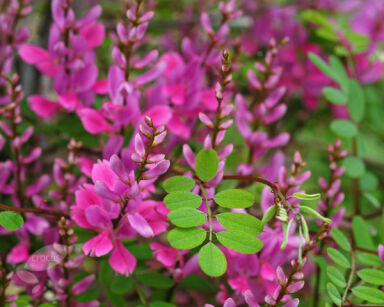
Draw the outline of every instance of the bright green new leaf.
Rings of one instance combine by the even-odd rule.
[[[352,293],[359,298],[360,298],[374,304],[384,304],[384,292],[378,289],[364,286],[358,286],[352,289]]]
[[[195,185],[195,181],[191,178],[183,176],[176,176],[169,178],[163,183],[163,187],[166,191],[168,193],[179,191],[190,191]]]
[[[330,102],[337,105],[345,105],[347,102],[347,98],[345,94],[339,90],[332,87],[326,87],[322,90],[324,97]]]
[[[230,189],[219,192],[214,197],[215,202],[221,206],[227,208],[247,208],[253,205],[255,199],[253,194],[247,191],[239,189]]]
[[[294,193],[291,197],[303,200],[316,200],[320,199],[320,195],[321,196],[319,193],[315,194],[296,193]]]
[[[349,138],[356,136],[358,131],[355,125],[351,121],[347,120],[335,120],[331,123],[330,127],[333,132],[339,136]]]
[[[327,223],[331,223],[333,221],[328,218],[324,217],[321,215],[315,210],[307,206],[300,206],[300,212],[306,215],[308,215],[314,217],[323,221]]]
[[[339,251],[333,248],[328,248],[327,251],[329,257],[338,265],[344,268],[348,268],[352,265],[351,264],[348,258],[347,258]]]
[[[358,178],[362,176],[365,172],[366,170],[364,162],[360,159],[356,157],[352,156],[347,156],[347,157],[343,159],[343,165],[345,166],[346,172],[351,178]]]
[[[179,249],[190,249],[198,246],[203,243],[206,237],[206,231],[200,228],[193,227],[191,228],[176,228],[172,230],[168,233],[168,240],[173,247]]]
[[[263,226],[267,224],[274,216],[275,215],[277,210],[277,206],[275,205],[273,205],[269,207],[265,213],[262,219],[262,222]]]
[[[187,208],[181,208],[170,212],[168,215],[169,220],[175,225],[179,227],[186,228],[197,226],[202,224],[206,221],[207,217],[206,214],[201,211],[191,208],[185,207]]]
[[[327,274],[330,280],[337,286],[341,288],[344,288],[346,285],[346,281],[344,276],[336,267],[332,266],[328,266],[327,269]]]
[[[283,223],[283,226],[284,238],[281,245],[280,249],[283,250],[284,250],[288,242],[290,227],[292,226],[293,220],[294,219],[290,219],[288,223]]]
[[[343,249],[348,252],[351,250],[351,246],[347,238],[340,230],[336,228],[332,228],[331,233],[332,237],[339,246]]]
[[[349,88],[348,93],[349,91],[348,100],[348,107],[350,114],[351,117],[354,121],[359,122],[363,119],[365,111],[365,103],[366,105],[365,99],[364,92],[361,86],[357,80],[353,79],[349,80]]]
[[[219,163],[217,152],[212,149],[202,149],[198,154],[196,158],[195,167],[196,173],[199,178],[203,181],[206,182],[214,178],[216,175],[218,168],[218,161]]]
[[[22,216],[14,212],[9,211],[5,211],[0,213],[0,225],[2,225],[6,230],[11,231],[15,231],[19,229],[23,224],[24,222]]]
[[[226,272],[227,264],[225,256],[221,250],[215,245],[211,242],[209,242],[200,249],[199,254],[199,263],[201,268],[204,273],[208,275],[213,277],[217,277],[222,275]]]
[[[247,233],[236,231],[224,231],[216,233],[217,238],[220,243],[229,248],[244,254],[253,254],[257,252],[261,249],[263,245],[262,241],[254,236]]]
[[[301,222],[302,226],[302,230],[304,235],[304,237],[307,243],[309,243],[310,242],[309,231],[307,223],[303,215],[300,215]]]
[[[363,269],[359,271],[358,271],[357,275],[364,281],[375,285],[384,286],[384,271],[380,270],[373,269],[369,269],[367,268],[368,269]]]
[[[174,284],[173,280],[167,276],[163,274],[155,272],[150,272],[152,273],[148,273],[138,274],[136,275],[137,281],[141,284],[155,288],[160,289],[167,289],[171,288]]]
[[[335,285],[334,285],[331,283],[327,283],[327,287],[326,285],[327,291],[329,296],[333,302],[334,303],[338,306],[342,305],[341,304],[341,297],[339,292]]]
[[[234,231],[239,231],[248,233],[252,235],[257,235],[262,232],[263,228],[261,221],[253,216],[248,214],[231,212],[227,212],[216,215],[216,217],[220,224],[229,230]]]
[[[164,198],[164,202],[168,209],[173,210],[179,209],[181,208],[188,207],[196,209],[200,206],[202,202],[202,198],[198,195],[191,192],[183,191],[176,191],[178,192],[173,192],[169,194]]]

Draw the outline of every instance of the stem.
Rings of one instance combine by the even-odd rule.
[[[144,292],[136,278],[134,274],[131,275],[131,276],[134,282],[136,290],[138,294],[140,300],[144,307],[148,307],[149,305]]]
[[[342,297],[342,305],[343,305],[347,297],[348,292],[351,286],[353,279],[354,274],[355,276],[355,256],[353,252],[351,252],[351,261],[352,259],[351,267],[348,280],[347,283],[344,293]]]
[[[212,235],[213,231],[212,222],[212,213],[211,209],[209,205],[208,199],[205,188],[204,187],[202,183],[199,183],[200,188],[202,193],[203,194],[207,209],[208,218],[209,222],[209,241],[213,242],[212,241]]]
[[[64,217],[70,219],[69,215],[59,211],[45,209],[35,208],[22,208],[12,207],[2,204],[0,204],[0,209],[7,210],[5,211],[10,211],[20,213],[32,213],[38,215],[47,215],[54,216],[57,218]]]

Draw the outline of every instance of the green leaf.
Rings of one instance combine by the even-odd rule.
[[[378,187],[379,182],[378,177],[374,174],[370,172],[366,171],[359,179],[359,184],[362,191],[367,192],[371,192],[375,191]]]
[[[303,232],[305,240],[306,240],[306,243],[310,243],[309,231],[307,223],[303,215],[300,215],[300,216],[302,227]]]
[[[320,195],[319,193],[315,194],[296,193],[294,193],[291,197],[303,200],[316,200],[320,199]]]
[[[213,292],[213,288],[211,283],[205,279],[199,276],[193,274],[189,274],[182,280],[181,280],[180,284],[184,287],[192,290],[205,293],[208,292]]]
[[[275,205],[273,205],[269,207],[265,213],[262,219],[262,224],[263,226],[267,224],[274,216],[275,215],[277,210],[277,206]]]
[[[338,229],[332,227],[331,234],[336,243],[343,249],[348,252],[351,250],[351,246],[348,240],[344,234]]]
[[[197,208],[201,205],[202,201],[201,197],[198,195],[191,192],[183,191],[176,191],[178,192],[173,192],[169,194],[164,198],[164,202],[168,209],[173,210],[174,210],[186,207],[192,208],[196,209]]]
[[[333,221],[328,218],[324,217],[319,213],[315,210],[310,207],[306,206],[300,206],[300,212],[306,215],[308,215],[314,217],[323,221],[327,223],[331,223]]]
[[[352,156],[347,156],[347,157],[343,159],[343,166],[344,164],[346,170],[346,174],[352,178],[358,178],[362,176],[365,172],[366,170],[364,162],[360,159],[356,157]]]
[[[229,230],[246,232],[252,235],[257,235],[261,233],[263,228],[261,221],[253,216],[248,214],[231,212],[227,212],[216,215],[216,217],[220,224]]]
[[[6,230],[10,231],[14,231],[18,230],[22,226],[24,222],[22,216],[14,212],[9,211],[5,211],[0,213],[0,225],[2,225]]]
[[[141,284],[155,288],[160,289],[167,289],[171,288],[174,284],[174,282],[172,279],[165,275],[160,273],[150,272],[152,273],[148,273],[138,274],[136,275],[137,281]]]
[[[206,237],[206,231],[200,228],[195,227],[191,228],[176,228],[172,230],[168,233],[168,239],[170,243],[174,248],[181,249],[190,249],[198,246],[203,243]]]
[[[341,88],[344,93],[348,93],[349,87],[349,79],[347,75],[343,64],[339,58],[333,55],[332,54],[329,58],[329,63],[331,68],[337,76],[337,81]]]
[[[315,54],[311,52],[307,54],[312,63],[320,69],[323,73],[327,75],[334,80],[338,80],[337,75],[331,67],[326,63],[318,56]]]
[[[199,254],[199,263],[201,268],[204,273],[208,275],[213,277],[217,277],[222,275],[226,272],[227,266],[227,262],[225,256],[221,250],[215,245],[211,242],[209,242],[200,249]]]
[[[337,286],[341,288],[345,288],[346,284],[346,281],[344,276],[336,267],[332,266],[328,266],[327,269],[327,274],[330,280]]]
[[[350,261],[339,251],[333,248],[328,248],[327,251],[328,255],[335,263],[344,268],[350,268]]]
[[[176,176],[169,178],[163,183],[163,187],[166,191],[168,193],[179,191],[190,191],[195,185],[195,181],[191,178],[183,176]]]
[[[206,214],[201,211],[191,208],[186,207],[188,208],[183,208],[172,211],[168,214],[168,217],[171,222],[175,225],[179,227],[186,228],[197,226],[202,224],[206,221],[207,217]]]
[[[338,306],[342,305],[341,304],[341,297],[339,292],[337,288],[331,283],[327,283],[327,291],[329,296],[333,302],[334,303]]]
[[[356,246],[373,250],[376,250],[376,247],[372,239],[372,236],[368,228],[367,224],[362,217],[358,216],[354,216],[352,220],[352,228]]]
[[[331,123],[330,127],[333,132],[339,136],[349,138],[356,136],[358,131],[356,127],[351,121],[345,120],[335,120]]]
[[[357,258],[359,262],[368,266],[382,266],[382,262],[378,255],[365,253],[366,252],[356,252]]]
[[[228,208],[247,208],[253,205],[255,199],[253,194],[247,191],[238,189],[228,189],[230,190],[225,190],[218,193],[214,196],[214,199],[216,203],[223,207]]]
[[[133,287],[133,279],[129,277],[127,277],[123,275],[117,275],[116,278],[114,278],[111,284],[111,290],[113,293],[120,294],[124,294],[130,291]]]
[[[203,181],[206,182],[214,178],[216,175],[218,168],[218,163],[219,161],[217,153],[212,149],[202,149],[198,154],[196,158],[195,167],[196,173],[199,178]]]
[[[224,231],[216,233],[217,238],[220,243],[229,248],[244,254],[252,254],[257,253],[261,249],[263,245],[262,241],[254,236],[247,233],[236,231]]]
[[[353,79],[352,78],[349,82],[348,108],[352,119],[357,122],[359,122],[363,119],[365,111],[365,98],[363,90],[361,86],[357,80]]]
[[[365,282],[370,283],[375,285],[384,286],[384,271],[380,270],[372,269],[370,269],[366,268],[368,269],[363,269],[357,272],[357,275]]]
[[[149,307],[177,307],[176,305],[169,303],[161,301],[155,301],[151,303],[150,302]]]
[[[347,101],[347,98],[345,94],[339,90],[332,87],[324,87],[322,91],[326,99],[330,102],[337,105],[345,105]]]
[[[384,292],[378,289],[364,286],[358,286],[352,289],[352,293],[359,298],[360,298],[374,304],[384,304]]]
[[[288,242],[290,228],[291,228],[293,221],[293,219],[290,219],[288,223],[283,223],[283,228],[284,236],[280,249],[283,250],[284,250]]]

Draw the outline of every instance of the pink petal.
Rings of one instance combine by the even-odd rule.
[[[34,64],[38,63],[42,61],[51,60],[52,58],[50,54],[45,50],[37,46],[25,44],[23,44],[20,48],[19,50],[19,54],[22,59],[26,62],[30,64]]]
[[[100,206],[96,205],[90,205],[85,211],[85,216],[90,224],[94,227],[102,229],[112,228],[112,223],[107,213]]]
[[[42,96],[38,95],[33,95],[28,97],[29,106],[35,113],[41,117],[46,118],[52,116],[54,112],[60,108],[60,105],[57,103]]]
[[[134,229],[140,234],[144,237],[153,237],[154,235],[153,231],[149,224],[148,223],[139,213],[135,212],[136,213],[131,213],[127,215],[128,220],[132,228]]]
[[[86,131],[87,131],[92,134],[99,134],[105,132],[111,132],[114,130],[113,129],[112,125],[107,122],[100,114],[97,110],[92,109],[88,108],[84,108],[78,112],[78,114]]]
[[[110,257],[109,258],[109,262],[112,268],[117,272],[126,276],[133,273],[134,270],[136,266],[136,259],[124,246],[121,242],[120,240],[116,240],[114,249],[113,250]]]
[[[75,284],[74,284],[72,288],[72,292],[74,295],[78,295],[86,291],[95,279],[95,275],[93,274],[92,274],[81,280]]]
[[[8,264],[17,264],[23,262],[25,262],[28,258],[29,257],[28,250],[28,244],[26,243],[21,242],[12,248],[12,249],[8,254],[6,259]]]
[[[93,256],[99,257],[109,253],[112,249],[113,247],[111,239],[110,239],[108,230],[105,230],[95,237],[91,239],[84,243],[82,248],[84,253],[87,255],[89,254]]]
[[[201,92],[201,101],[205,108],[209,109],[207,110],[215,111],[217,108],[218,103],[217,100],[214,89],[209,89]]]
[[[94,84],[92,88],[95,93],[98,94],[107,94],[108,92],[108,79],[106,78],[98,80],[94,83]]]
[[[110,166],[108,161],[104,160],[102,161],[98,161],[98,163],[93,165],[92,174],[92,178],[93,182],[101,181],[107,185],[109,189],[113,190],[115,182],[118,178],[118,177],[113,171]]]
[[[167,106],[163,105],[158,105],[151,108],[146,112],[145,116],[150,116],[155,126],[166,125],[172,117],[172,113],[171,109]]]
[[[58,101],[62,107],[69,111],[73,111],[78,108],[81,104],[75,93],[71,92],[68,92],[68,93],[61,95],[58,96]]]
[[[181,119],[179,115],[175,114],[174,113],[170,121],[168,122],[167,126],[168,128],[172,133],[185,139],[187,139],[190,137],[191,131],[187,124]]]
[[[87,42],[88,48],[94,48],[100,45],[104,41],[105,35],[105,29],[103,25],[97,22],[93,21],[94,22],[89,23],[82,27],[81,28],[79,32],[81,36],[83,36]]]

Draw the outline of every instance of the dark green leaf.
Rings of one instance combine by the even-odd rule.
[[[202,149],[198,154],[196,158],[195,167],[196,173],[199,178],[203,181],[206,182],[214,178],[216,175],[218,168],[218,161],[219,163],[217,152],[211,149]]]
[[[223,207],[228,208],[247,208],[253,205],[253,204],[255,200],[254,195],[249,192],[244,190],[236,189],[228,189],[230,190],[225,190],[218,193],[214,196],[214,199],[216,203]]]
[[[347,156],[347,157],[343,159],[343,165],[345,166],[346,172],[351,178],[358,178],[362,176],[365,172],[366,168],[364,162],[360,159],[356,157],[352,156]]]
[[[176,305],[169,303],[161,301],[155,301],[151,303],[150,302],[149,307],[177,307]]]
[[[373,250],[376,250],[376,247],[372,239],[372,236],[368,228],[367,224],[362,217],[358,216],[354,216],[352,220],[352,228],[356,246]]]
[[[231,212],[227,212],[216,215],[216,217],[220,224],[229,230],[246,232],[252,235],[257,235],[261,233],[263,228],[261,221],[253,216],[248,214]]]
[[[5,211],[0,213],[0,225],[2,225],[5,229],[10,231],[14,231],[18,230],[22,226],[24,222],[22,216],[14,212],[9,211]]]
[[[169,277],[164,275],[164,274],[152,272],[152,273],[137,274],[136,276],[137,280],[140,284],[143,284],[154,288],[163,289],[167,289],[171,288],[174,284],[174,281],[170,278]]]
[[[178,192],[173,192],[169,194],[164,198],[164,202],[168,209],[173,210],[179,209],[184,207],[197,208],[201,205],[202,201],[201,197],[198,195],[190,192],[184,191],[176,191]]]
[[[274,216],[275,215],[277,210],[277,206],[275,205],[273,205],[269,207],[265,213],[262,219],[262,224],[263,226],[267,224]]]
[[[170,178],[169,178],[163,183],[163,187],[166,191],[168,193],[179,191],[190,191],[195,185],[195,181],[192,179],[188,177],[182,176],[175,176]]]
[[[199,276],[193,274],[189,274],[182,280],[181,280],[180,284],[184,287],[195,291],[204,292],[212,292],[213,290],[212,285],[208,280],[204,279]]]
[[[310,52],[309,54],[308,52],[308,56],[312,63],[320,69],[323,73],[327,75],[334,80],[337,80],[337,75],[331,67],[326,63],[318,56],[315,54]]]
[[[221,250],[211,242],[209,242],[200,249],[199,254],[199,263],[201,268],[204,273],[208,275],[213,277],[217,277],[222,275],[226,272],[227,264],[225,256]]]
[[[344,268],[349,268],[351,264],[348,258],[347,258],[339,251],[333,248],[328,248],[327,251],[328,255],[335,263]]]
[[[186,228],[197,226],[202,224],[206,221],[207,217],[206,214],[201,211],[191,208],[182,208],[170,212],[168,215],[169,220],[175,225],[179,227]]]
[[[348,252],[351,250],[351,247],[349,242],[345,235],[338,229],[334,228],[332,228],[331,233],[332,237],[341,248]]]
[[[357,80],[353,79],[352,78],[349,82],[349,88],[348,93],[349,91],[348,100],[348,108],[352,119],[357,122],[360,122],[364,116],[365,110],[365,98],[363,90],[361,86]]]
[[[172,230],[168,233],[168,240],[172,246],[178,249],[190,249],[198,246],[203,243],[206,237],[206,231],[200,228],[194,227],[192,228],[176,228]]]
[[[364,286],[358,286],[352,289],[352,293],[356,296],[371,303],[376,304],[384,304],[384,292],[378,289]]]
[[[257,253],[261,249],[263,245],[262,241],[254,236],[247,233],[236,231],[224,231],[216,233],[217,238],[220,243],[229,248],[244,254],[252,254]]]
[[[117,294],[124,294],[130,291],[133,287],[133,279],[129,277],[127,277],[123,275],[117,275],[113,280],[111,284],[111,291]]]

